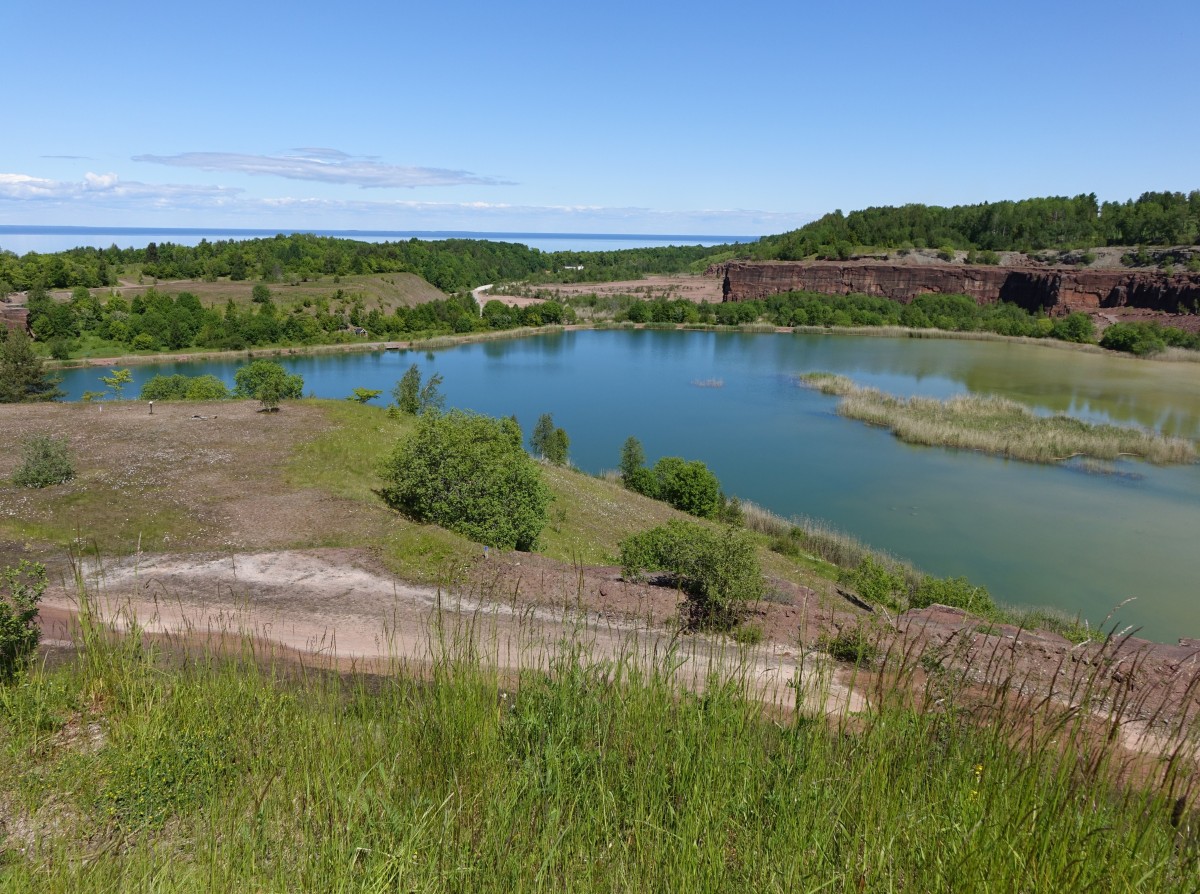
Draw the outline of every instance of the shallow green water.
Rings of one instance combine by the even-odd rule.
[[[1137,596],[1117,617],[1156,640],[1199,635],[1200,466],[1157,468],[1134,462],[1121,464],[1122,475],[1095,475],[1069,468],[1031,465],[967,452],[905,446],[887,433],[835,415],[836,399],[794,385],[794,374],[825,369],[895,393],[940,396],[968,392],[1004,394],[1041,410],[1155,428],[1171,434],[1200,439],[1200,363],[1157,363],[1014,343],[832,336],[658,331],[584,331],[459,346],[432,354],[390,352],[301,358],[285,364],[305,377],[307,393],[344,398],[356,387],[390,389],[410,363],[443,373],[448,403],[495,415],[516,414],[526,430],[547,410],[571,435],[573,462],[589,472],[617,466],[621,443],[632,433],[643,441],[650,461],[667,454],[704,459],[720,477],[726,490],[783,514],[818,517],[940,575],[965,575],[985,585],[1002,601],[1025,605],[1051,605],[1099,622],[1118,602]],[[215,373],[230,382],[237,364],[202,364],[134,368],[135,390],[153,372]],[[99,386],[97,370],[75,370],[64,383],[72,398]],[[723,387],[698,387],[694,381],[722,379]]]

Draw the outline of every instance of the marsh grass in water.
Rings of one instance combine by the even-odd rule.
[[[1031,462],[1054,463],[1082,455],[1107,460],[1134,456],[1156,464],[1189,463],[1197,461],[1196,444],[1189,440],[1165,436],[1141,428],[1091,424],[1065,415],[1039,416],[1020,403],[1002,397],[969,395],[942,400],[919,397],[900,398],[875,389],[859,386],[843,376],[819,372],[798,376],[800,384],[840,398],[838,414],[887,428],[906,443],[976,450]]]
[[[637,648],[603,661],[575,642],[509,678],[481,659],[467,627],[434,617],[428,661],[373,675],[336,673],[288,662],[248,638],[230,650],[175,653],[137,634],[116,634],[88,616],[74,658],[58,668],[39,667],[0,691],[0,807],[7,832],[0,840],[0,874],[7,891],[216,890],[297,891],[592,891],[873,890],[1194,891],[1197,875],[1192,730],[1176,729],[1173,757],[1133,784],[1117,784],[1121,753],[1110,741],[1088,736],[1082,714],[1035,701],[988,701],[987,723],[975,722],[964,690],[949,673],[931,673],[931,688],[912,697],[912,662],[901,656],[892,684],[871,684],[871,711],[832,717],[757,702],[749,666],[737,664],[681,690],[676,674],[680,653]],[[1086,697],[1087,677],[1074,683]]]

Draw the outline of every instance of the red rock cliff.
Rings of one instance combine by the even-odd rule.
[[[840,295],[865,294],[907,303],[919,294],[966,294],[982,304],[1005,300],[1031,310],[1042,308],[1056,316],[1076,310],[1127,306],[1174,312],[1181,308],[1190,313],[1200,313],[1200,274],[1167,275],[1155,272],[1093,271],[1070,268],[1009,268],[989,266],[864,263],[730,262],[724,266],[723,301],[749,300],[792,290]]]
[[[26,308],[22,306],[12,307],[0,305],[0,322],[9,329],[23,328],[28,329],[28,313]]]

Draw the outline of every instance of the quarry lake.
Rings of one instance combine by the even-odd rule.
[[[1200,635],[1200,465],[1160,468],[1134,461],[1119,463],[1118,474],[1090,474],[1077,467],[1035,465],[963,451],[905,445],[885,431],[835,415],[836,399],[796,386],[796,374],[823,369],[890,392],[943,397],[966,392],[1006,395],[1043,412],[1142,426],[1193,439],[1200,438],[1200,364],[1155,362],[1006,342],[840,336],[659,331],[571,331],[526,338],[465,344],[431,353],[410,351],[285,358],[284,365],[304,376],[306,394],[343,399],[356,387],[390,390],[411,363],[442,374],[448,404],[493,415],[516,415],[527,433],[540,414],[549,411],[570,436],[572,461],[588,473],[616,467],[622,442],[632,434],[643,442],[650,463],[663,454],[702,459],[717,473],[726,491],[784,515],[818,518],[940,576],[965,576],[988,587],[997,600],[1016,605],[1049,605],[1098,623],[1120,602],[1135,596],[1115,617],[1159,641]],[[231,385],[237,361],[133,366],[132,395],[154,373],[216,374]],[[103,369],[66,371],[63,385],[71,399],[100,388]]]

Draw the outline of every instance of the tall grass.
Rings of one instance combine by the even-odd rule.
[[[1141,428],[1089,423],[1065,415],[1039,416],[1020,403],[1002,397],[970,395],[941,400],[919,397],[900,398],[875,389],[858,386],[845,377],[824,373],[811,373],[798,377],[802,384],[839,397],[838,414],[890,429],[899,438],[908,443],[976,450],[1032,462],[1054,463],[1082,455],[1111,460],[1126,456],[1138,457],[1156,464],[1189,463],[1197,461],[1196,444],[1190,440],[1166,436]]]
[[[1087,716],[1008,691],[973,703],[959,676],[936,674],[913,696],[914,656],[895,654],[892,682],[869,682],[872,710],[833,721],[787,704],[761,705],[750,660],[734,661],[681,689],[679,644],[602,655],[589,652],[587,631],[508,678],[486,660],[486,626],[432,618],[429,655],[421,664],[395,660],[379,674],[336,673],[288,662],[249,638],[222,654],[205,649],[166,653],[134,632],[117,636],[85,614],[78,656],[58,669],[37,668],[20,684],[0,689],[0,819],[0,879],[10,891],[213,890],[302,891],[685,891],[1195,891],[1198,878],[1193,729],[1178,729],[1167,760],[1133,782],[1118,783],[1121,752],[1103,736],[1088,736]],[[1076,675],[1066,697],[1086,701],[1092,681]]]

